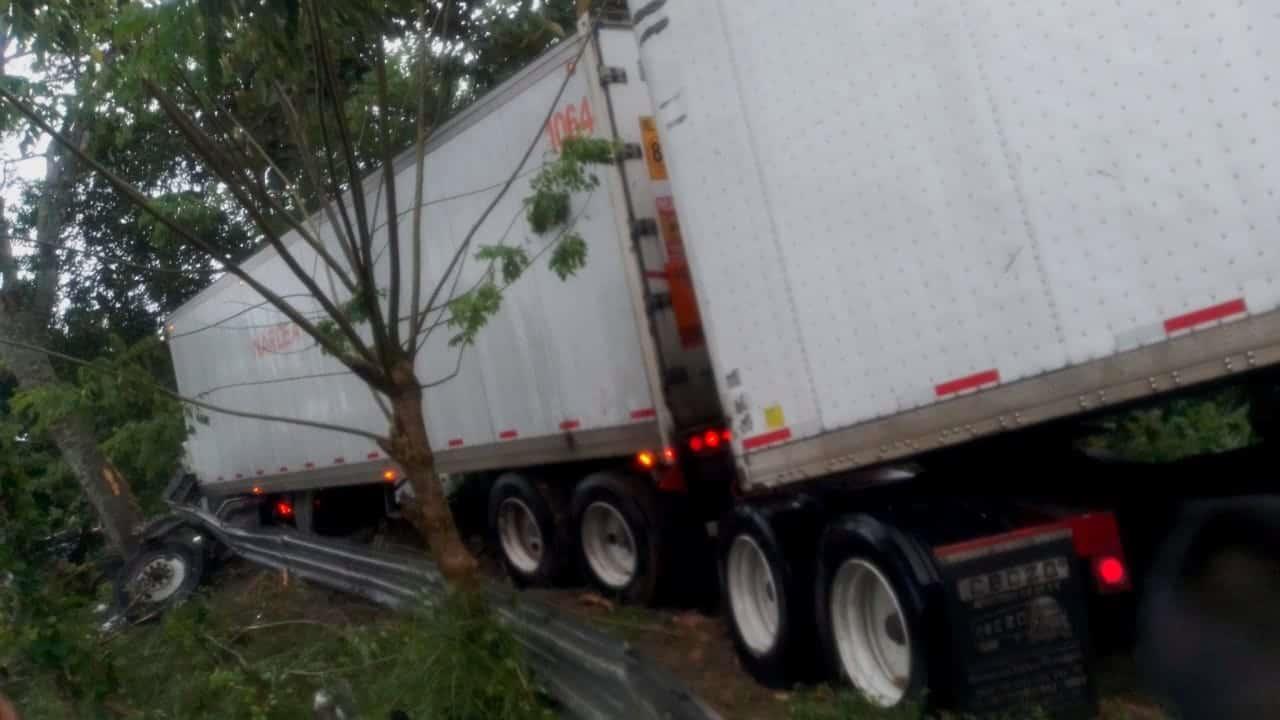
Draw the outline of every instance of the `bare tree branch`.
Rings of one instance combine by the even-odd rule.
[[[211,169],[225,182],[242,207],[254,220],[270,244],[293,274],[315,298],[350,343],[358,355],[371,365],[376,365],[375,358],[377,353],[369,348],[346,316],[301,266],[257,207],[253,199],[236,181],[234,168],[229,167],[219,148],[211,140],[176,104],[171,98],[152,81],[144,79],[144,85],[166,114]],[[290,311],[298,315],[295,322],[324,345],[333,346],[331,352],[342,359],[348,356],[339,345],[290,307]],[[265,298],[271,300],[275,295],[255,280],[251,284]],[[358,363],[350,366],[359,373],[368,373],[368,367]],[[205,246],[205,241],[186,231],[183,239],[191,238]],[[236,273],[249,283],[251,275],[241,272]],[[229,265],[229,269],[234,267],[238,272],[239,266]]]
[[[424,205],[426,146],[430,131],[426,124],[428,50],[425,28],[427,8],[427,2],[421,2],[419,10],[419,25],[422,31],[419,41],[419,71],[421,75],[419,82],[418,109],[415,132],[415,183],[412,212],[412,238],[411,259],[412,265],[410,306],[408,315],[410,322],[406,339],[406,349],[410,346],[416,347],[416,339],[424,321],[424,316],[419,314],[422,290],[422,226]],[[452,3],[446,3],[444,10],[439,16],[446,32],[447,32]],[[441,89],[440,106],[447,102],[448,87]],[[393,213],[388,213],[392,223],[398,223],[399,217]],[[433,125],[438,117],[431,117]]]
[[[360,299],[370,305],[367,313],[373,338],[373,349],[386,372],[390,370],[390,358],[386,357],[388,335],[385,320],[379,311],[376,294],[377,287],[372,258],[372,234],[363,191],[363,184],[345,117],[343,100],[333,61],[329,54],[328,43],[320,23],[319,13],[311,12],[310,16],[312,28],[312,40],[318,61],[317,71],[326,79],[326,93],[321,93],[320,103],[327,97],[330,103],[339,141],[339,146],[344,155],[359,234],[358,256],[364,271],[362,281],[367,297]],[[325,114],[322,107],[320,111],[321,117]]]
[[[256,387],[312,379],[319,379],[344,376],[353,376],[349,370],[318,373],[256,381],[250,381],[220,385],[203,391],[197,394],[196,398],[203,398],[223,390],[245,387]]]
[[[386,440],[383,436],[355,428],[301,419],[242,411],[211,404],[206,402],[181,395],[157,383],[148,381],[144,383],[157,392],[180,402],[221,414],[259,420],[314,428],[367,438],[380,443]],[[32,344],[6,338],[0,337],[0,343],[34,352],[42,353],[79,366],[102,372],[115,372],[82,359]]]
[[[169,334],[169,339],[175,339],[184,337],[220,327],[227,322],[269,304],[269,301],[262,301],[257,303],[249,304],[241,310],[219,320],[193,329],[182,332]],[[309,295],[303,294],[289,294],[280,296],[286,299],[293,298],[310,297]],[[278,326],[283,323],[274,323],[268,327]],[[242,328],[227,328],[230,329],[244,329]]]
[[[285,111],[286,120],[295,144],[298,149],[303,169],[316,196],[322,198],[330,194],[312,157],[312,149],[307,139],[299,116],[283,87],[276,83],[276,92]],[[334,185],[335,203],[322,203],[323,210],[353,271],[358,275],[362,275],[361,267],[356,254],[356,246],[349,221],[344,214],[341,220],[336,213],[335,206],[343,202],[339,194],[342,190]]]
[[[152,201],[127,181],[121,178],[90,156],[51,126],[23,101],[4,88],[0,86],[0,98],[63,146],[72,150],[80,160],[97,172],[136,206],[154,218],[185,241],[215,258],[219,257],[218,251],[202,238],[158,209]],[[332,354],[340,358],[359,375],[371,381],[375,378],[374,368],[349,357],[337,343],[327,337],[312,323],[288,303],[236,264],[227,264],[227,271],[239,278],[279,309]]]
[[[199,103],[211,120],[217,124],[220,116],[224,116],[238,131],[238,135],[267,165],[281,180],[287,192],[293,199],[302,214],[306,212],[305,204],[295,191],[293,181],[278,166],[247,129],[226,109],[214,107],[207,103],[179,67],[177,73],[190,95]],[[356,293],[356,285],[344,268],[332,255],[312,230],[305,225],[307,218],[299,219],[272,196],[265,186],[259,181],[259,197],[267,201],[271,210],[283,217],[337,277],[349,293]],[[232,141],[232,133],[226,128],[222,128],[222,135],[228,142]],[[244,159],[250,160],[249,153],[243,152]]]
[[[545,128],[550,121],[564,94],[573,75],[572,73],[566,73],[554,99],[538,129],[518,163],[500,190],[473,224],[454,254],[440,279],[426,302],[428,308],[434,306],[451,275],[465,254],[476,234],[503,197],[508,192],[540,141]],[[570,63],[570,67],[576,67],[590,43],[584,39],[581,47]]]
[[[386,72],[385,49],[382,42],[377,42],[375,54],[376,59],[375,68],[379,105],[382,111],[379,120],[381,132],[382,172],[386,189],[387,217],[397,217],[397,193],[395,181],[394,154],[391,144],[390,124],[387,117],[389,106],[389,95]],[[386,324],[389,342],[394,346],[399,346],[399,329],[401,282],[401,263],[399,222],[388,222],[387,227],[387,243],[389,258],[389,282]],[[370,266],[375,263],[370,254]],[[415,276],[418,269],[415,265]]]
[[[68,245],[64,243],[46,243],[39,240],[23,238],[15,241],[23,245],[46,246],[121,266],[147,272],[181,275],[221,274],[227,271],[222,268],[203,269],[199,268],[185,269],[162,266],[151,266],[133,262],[114,255],[86,250]]]

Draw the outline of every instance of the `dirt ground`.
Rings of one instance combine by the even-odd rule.
[[[578,588],[550,590],[541,588],[528,593],[627,642],[690,685],[691,690],[729,720],[792,720],[802,716],[798,706],[812,703],[821,689],[802,689],[793,692],[772,690],[755,682],[739,664],[724,617],[686,608],[651,609],[619,606],[594,593]],[[233,561],[213,578],[215,596],[229,599],[215,604],[230,612],[249,615],[240,622],[263,623],[302,619],[311,622],[341,625],[373,623],[386,616],[387,611],[362,599],[316,586],[276,571],[263,570],[244,562]],[[1104,693],[1102,717],[1111,720],[1163,720],[1164,716],[1134,689],[1132,663],[1116,655],[1101,662],[1099,684]]]
[[[685,681],[695,693],[725,717],[746,720],[773,720],[788,717],[788,693],[772,691],[754,682],[740,666],[724,619],[691,610],[658,610],[617,606],[593,592],[570,590],[531,590],[532,594],[556,607],[630,642],[642,652]]]

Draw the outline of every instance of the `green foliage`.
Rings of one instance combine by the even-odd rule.
[[[924,717],[922,710],[912,703],[906,703],[894,709],[884,709],[871,703],[860,693],[851,689],[835,690],[827,686],[820,686],[798,692],[790,698],[788,706],[788,720],[917,720]]]
[[[385,297],[386,291],[380,288],[372,297],[367,294],[357,295],[336,306],[344,320],[353,326],[358,326],[369,321],[372,313],[379,311],[378,298]],[[336,345],[346,354],[355,351],[350,339],[340,328],[337,322],[332,318],[324,318],[315,323],[316,327],[320,334],[330,342]],[[328,350],[322,347],[321,351],[328,355]]]
[[[526,200],[526,217],[531,229],[536,233],[541,235],[549,232],[553,229],[568,222],[570,218],[570,194],[567,192],[548,189],[542,189],[537,191]]]
[[[541,168],[531,181],[530,185],[532,193],[525,201],[526,217],[531,228],[537,234],[544,235],[568,222],[570,218],[570,198],[573,194],[593,190],[599,185],[599,178],[590,168],[594,165],[613,163],[617,151],[616,144],[606,139],[574,136],[564,139],[559,157]]]
[[[10,684],[0,675],[0,691],[15,696],[27,720],[96,716],[109,706],[113,715],[155,720],[198,717],[309,720],[315,691],[324,689],[346,697],[360,717],[384,718],[397,709],[414,718],[548,720],[554,716],[529,676],[521,647],[478,598],[454,595],[432,606],[393,616],[351,602],[346,611],[362,611],[368,622],[335,624],[309,619],[318,609],[347,602],[295,582],[282,588],[272,574],[256,573],[250,578],[224,577],[229,587],[192,600],[166,615],[161,622],[132,628],[119,635],[99,636],[90,615],[71,608],[59,615],[61,631],[69,638],[83,637],[84,647],[66,646],[64,638],[42,650],[34,642],[0,648],[9,662],[10,677],[21,678],[21,684]],[[85,689],[75,695],[59,677],[68,653],[93,657],[100,669],[73,679]],[[0,621],[0,632],[14,630],[14,624]]]
[[[1111,416],[1101,422],[1102,431],[1086,439],[1083,446],[1088,450],[1110,454],[1120,459],[1143,462],[1167,462],[1195,455],[1232,450],[1247,446],[1256,441],[1249,417],[1249,401],[1240,391],[1228,390],[1170,400],[1154,407],[1130,411]]]
[[[556,245],[549,260],[549,266],[563,282],[586,265],[587,247],[586,242],[579,233],[572,231],[564,233]]]
[[[488,280],[475,289],[454,299],[449,304],[450,315],[446,324],[456,332],[450,339],[449,344],[456,347],[473,344],[476,336],[489,320],[500,309],[502,300],[502,290],[494,283]]]
[[[162,506],[159,495],[180,464],[187,427],[180,403],[155,390],[156,376],[168,368],[167,351],[157,339],[151,338],[127,347],[117,338],[111,338],[108,353],[95,360],[90,367],[76,368],[65,381],[18,392],[10,399],[8,418],[14,435],[25,435],[38,440],[45,436],[53,424],[73,413],[92,419],[104,452],[130,482],[144,509],[155,510]],[[61,476],[53,459],[49,458],[43,470],[52,476]]]
[[[530,263],[528,255],[523,248],[499,245],[495,246],[490,245],[481,247],[475,256],[478,260],[495,263],[499,269],[502,282],[508,285],[516,281]]]

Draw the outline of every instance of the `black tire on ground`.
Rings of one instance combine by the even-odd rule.
[[[771,522],[769,514],[751,507],[738,507],[721,521],[719,531],[719,565],[724,604],[734,643],[743,666],[758,681],[773,688],[788,688],[798,681],[812,679],[815,640],[812,619],[812,560],[812,543],[798,542],[803,548],[788,547]]]
[[[1247,496],[1234,499],[1197,503],[1187,508],[1159,553],[1147,581],[1138,616],[1139,641],[1135,655],[1147,690],[1171,703],[1177,716],[1188,720],[1280,717],[1280,695],[1275,690],[1275,679],[1280,671],[1280,621],[1275,613],[1280,604],[1280,496]]]
[[[145,546],[126,563],[115,585],[115,600],[117,607],[133,620],[151,617],[180,604],[190,597],[199,585],[204,573],[205,553],[182,541],[170,540],[151,543]]]
[[[489,528],[496,549],[509,575],[517,586],[549,586],[561,577],[571,561],[570,529],[563,512],[556,513],[556,499],[524,475],[506,472],[493,485],[489,495],[488,514]]]
[[[590,475],[577,486],[573,495],[572,510],[579,561],[585,576],[596,589],[610,597],[630,604],[647,605],[656,601],[660,576],[663,533],[657,511],[657,499],[652,484],[641,478],[633,478],[614,473],[602,472]]]
[[[893,543],[869,541],[862,518],[841,518],[828,525],[819,542],[815,592],[817,615],[816,630],[830,677],[851,684],[877,705],[890,706],[922,702],[928,686],[929,664],[925,591],[915,581],[908,561]],[[856,615],[857,599],[876,600],[865,615]],[[850,667],[863,667],[861,672]]]

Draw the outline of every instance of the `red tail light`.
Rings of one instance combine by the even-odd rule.
[[[276,503],[275,508],[277,515],[283,518],[293,517],[294,510],[291,504],[287,501],[281,500]]]
[[[709,430],[704,434],[703,439],[705,444],[708,449],[714,449],[718,448],[721,442],[721,437],[720,433],[714,430]]]
[[[689,439],[688,443],[689,443],[690,450],[696,453],[701,452],[704,448],[704,443],[701,436],[695,435]]]
[[[1127,569],[1123,561],[1116,557],[1108,555],[1100,557],[1094,559],[1093,564],[1094,573],[1101,588],[1119,590],[1128,588],[1130,584]]]
[[[677,458],[675,448],[668,447],[663,450],[663,463],[670,465],[675,463]]]
[[[722,440],[726,443],[730,443],[732,440],[732,432],[728,429],[726,429],[721,432],[721,436]]]

